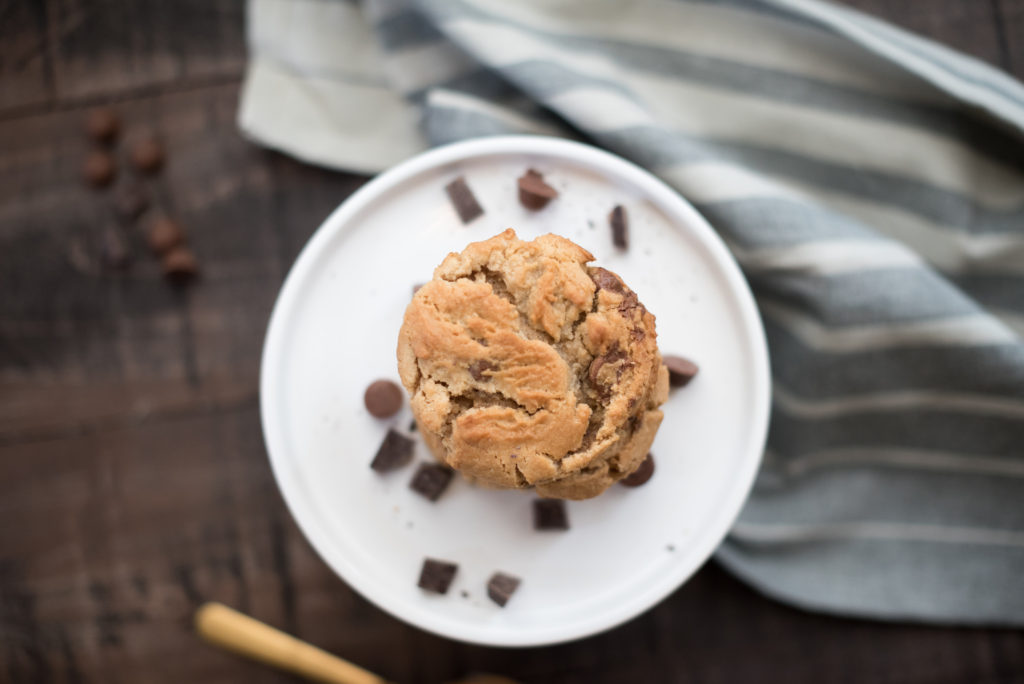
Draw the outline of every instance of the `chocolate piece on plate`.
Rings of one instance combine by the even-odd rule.
[[[504,607],[521,582],[519,578],[500,572],[496,572],[489,580],[487,586],[487,592],[490,599],[500,606]]]
[[[458,568],[457,564],[441,560],[426,558],[421,569],[418,585],[421,589],[440,594],[446,594],[453,580]]]
[[[400,410],[403,404],[404,396],[401,388],[391,380],[377,380],[369,385],[364,394],[364,403],[368,411],[377,418],[386,418],[394,415]]]
[[[520,203],[528,209],[536,211],[545,207],[550,201],[558,196],[557,190],[544,182],[542,174],[530,168],[517,182]]]
[[[675,387],[681,387],[687,385],[695,376],[699,370],[698,366],[692,361],[684,357],[673,355],[667,355],[663,357],[663,362],[669,372],[669,378],[670,386]]]
[[[481,216],[484,212],[473,193],[466,182],[464,177],[460,176],[444,187],[450,200],[463,223],[468,223]]]
[[[406,465],[412,460],[414,441],[393,429],[389,429],[370,466],[374,470],[381,472],[386,472],[397,469]]]
[[[609,223],[611,227],[613,244],[620,249],[626,249],[628,246],[628,219],[624,207],[617,205],[609,215]]]
[[[446,466],[439,464],[425,464],[420,465],[409,485],[411,489],[431,501],[437,501],[452,481],[454,471]]]
[[[534,499],[533,504],[533,525],[535,530],[565,530],[569,529],[568,517],[564,501],[559,499]]]

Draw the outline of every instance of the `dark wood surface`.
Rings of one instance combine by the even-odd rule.
[[[506,674],[528,682],[1024,682],[1024,632],[892,625],[807,614],[762,598],[712,563],[664,603],[623,627],[581,642],[542,649],[500,650],[453,643],[406,626],[354,595],[313,553],[283,507],[265,457],[257,411],[257,365],[267,316],[283,275],[314,227],[365,179],[308,167],[242,140],[233,122],[245,58],[242,3],[224,0],[160,2],[51,0],[0,5],[0,682],[274,682],[295,680],[204,646],[190,632],[191,613],[202,600],[220,600],[400,682],[440,682],[475,669]],[[153,130],[167,142],[171,152],[165,172],[148,184],[159,208],[181,219],[203,264],[203,281],[184,292],[168,288],[144,248],[141,228],[126,230],[137,259],[128,275],[107,275],[93,262],[99,238],[112,220],[108,193],[92,192],[79,182],[79,166],[90,145],[81,132],[84,112],[97,103],[112,103],[123,117],[127,141]],[[854,4],[976,55],[1019,76],[1024,75],[1024,0],[857,0]]]

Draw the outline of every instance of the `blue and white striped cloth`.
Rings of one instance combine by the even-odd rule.
[[[374,173],[428,146],[469,137],[515,131],[586,138],[650,169],[692,201],[731,247],[754,289],[767,330],[774,378],[774,412],[765,464],[748,505],[716,558],[764,593],[805,607],[844,614],[944,622],[1024,625],[1024,86],[990,67],[853,11],[813,0],[366,0],[250,0],[248,29],[252,55],[238,119],[251,138],[305,160],[341,169]]]

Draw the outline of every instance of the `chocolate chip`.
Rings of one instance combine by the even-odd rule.
[[[139,183],[131,182],[116,189],[114,194],[113,201],[114,210],[120,218],[126,221],[132,221],[139,217],[149,205],[149,196]]]
[[[164,275],[175,284],[183,284],[195,278],[199,273],[198,262],[193,252],[185,246],[177,246],[164,254],[161,259],[161,265]]]
[[[630,315],[632,311],[638,308],[643,308],[636,295],[633,291],[629,291],[624,296],[618,307],[619,312],[625,315]]]
[[[444,187],[461,220],[464,224],[472,221],[482,215],[484,212],[473,193],[467,184],[464,177],[460,176]]]
[[[415,420],[412,420],[410,424],[409,428],[408,428],[410,432],[414,432],[417,431],[417,424]]]
[[[693,362],[686,358],[680,356],[670,355],[663,356],[663,362],[669,372],[669,382],[672,387],[682,387],[686,385],[695,377],[699,370],[698,366]]]
[[[425,558],[417,585],[422,589],[439,594],[446,594],[453,580],[458,568],[457,564],[441,560]]]
[[[417,470],[409,485],[412,490],[422,495],[430,501],[436,501],[448,487],[454,475],[454,470],[439,464],[421,464]]]
[[[85,128],[86,132],[90,138],[99,143],[108,144],[115,140],[120,130],[120,122],[116,114],[112,109],[105,107],[100,107],[90,111],[86,120]]]
[[[186,234],[177,222],[164,216],[158,216],[151,222],[148,233],[148,242],[151,249],[157,255],[163,254],[184,243]]]
[[[374,470],[381,472],[386,472],[397,469],[406,465],[412,460],[414,443],[412,439],[405,436],[393,429],[389,429],[370,466]]]
[[[609,222],[611,227],[613,244],[620,249],[626,249],[628,246],[628,222],[625,210],[621,205],[617,205],[612,211],[609,216]]]
[[[618,293],[624,292],[624,286],[620,278],[612,272],[600,267],[593,267],[591,274],[591,279],[596,283],[598,290],[603,289]]]
[[[525,208],[536,211],[544,208],[550,201],[558,196],[558,191],[544,182],[542,174],[530,168],[525,174],[518,179],[519,200]]]
[[[404,402],[404,396],[401,388],[395,383],[389,380],[377,380],[368,386],[364,394],[364,403],[369,413],[378,418],[386,418],[394,415],[400,410]]]
[[[143,173],[154,173],[160,169],[164,163],[165,155],[164,147],[155,137],[150,135],[135,142],[131,148],[130,155],[132,163],[137,170]]]
[[[503,608],[521,583],[520,578],[500,572],[496,572],[489,580],[487,586],[487,593],[490,599]]]
[[[589,367],[588,376],[591,384],[598,385],[598,376],[601,369],[607,361],[606,357],[602,356],[598,356],[593,359]]]
[[[476,381],[480,381],[484,379],[484,372],[493,370],[497,368],[497,366],[488,361],[480,360],[471,363],[468,368],[471,375]]]
[[[116,164],[113,157],[105,151],[93,151],[86,159],[82,168],[82,175],[84,180],[89,184],[97,188],[109,185],[116,175],[117,171]]]
[[[564,501],[559,499],[534,499],[533,504],[533,525],[535,530],[569,530],[568,516]]]
[[[654,472],[655,466],[653,455],[649,453],[635,471],[620,481],[620,484],[629,487],[638,487],[644,484],[650,479]]]

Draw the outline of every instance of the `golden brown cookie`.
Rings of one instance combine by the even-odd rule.
[[[398,368],[423,437],[437,458],[480,484],[497,488],[534,488],[542,496],[572,499],[592,498],[635,470],[645,458],[664,414],[657,408],[667,399],[668,377],[656,345],[655,319],[614,272],[586,265],[594,256],[573,242],[550,233],[530,242],[519,240],[512,229],[446,257],[429,282],[417,291],[406,311],[398,342]]]

